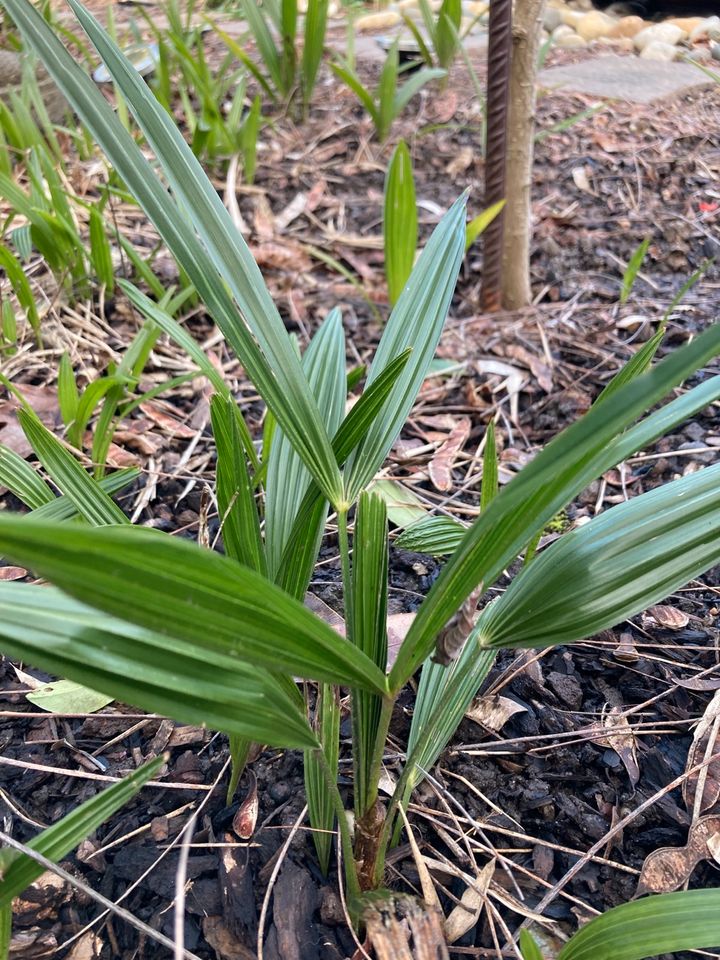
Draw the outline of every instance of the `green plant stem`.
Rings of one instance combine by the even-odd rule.
[[[406,762],[391,798],[384,824],[380,835],[376,865],[384,865],[387,849],[393,835],[393,823],[398,807],[405,802],[405,794],[416,765],[408,755]],[[418,754],[423,750],[431,734],[431,730],[429,727],[421,736],[413,750],[413,754]],[[376,866],[375,881],[380,884],[381,879]],[[394,837],[392,842],[397,842],[398,837]]]
[[[346,638],[349,642],[353,642],[352,633],[352,575],[347,520],[347,510],[338,510],[338,540],[340,553],[345,607]],[[359,820],[366,808],[365,799],[359,795],[358,788],[360,782],[358,756],[358,746],[361,742],[358,724],[358,711],[353,709],[351,715],[352,728],[354,801],[355,818]]]
[[[337,513],[338,525],[338,537],[345,604],[345,611],[346,637],[352,643],[352,584],[349,543],[347,521],[347,509],[339,508]]]
[[[383,699],[373,748],[372,763],[370,768],[366,809],[368,809],[376,802],[378,794],[378,786],[380,778],[382,763],[388,732],[396,697],[387,694]]]
[[[367,796],[363,798],[364,810],[369,812],[377,805],[378,797],[378,789],[381,771],[383,755],[396,698],[391,695],[386,695],[383,699],[372,753],[372,761],[369,773],[367,787]],[[383,819],[382,826],[377,835],[377,840],[372,861],[372,888],[379,886],[384,875],[385,859],[389,829],[387,814]]]
[[[356,870],[352,840],[345,810],[335,779],[322,749],[316,749],[315,753],[326,784],[329,796],[335,810],[343,856],[347,889],[351,900],[361,897],[361,890]]]

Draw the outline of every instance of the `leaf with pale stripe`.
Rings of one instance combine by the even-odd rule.
[[[144,710],[170,716],[184,723],[205,726],[277,746],[313,748],[317,744],[304,716],[302,697],[266,670],[245,663],[218,646],[211,648],[202,635],[190,642],[147,631],[88,607],[52,588],[0,582],[0,649],[7,655],[82,684]]]
[[[658,602],[720,561],[720,463],[669,483],[612,508],[552,544],[515,578],[503,595],[486,607],[480,620],[477,642],[482,646],[503,647],[537,647],[576,641],[608,628]]]
[[[417,262],[388,321],[371,366],[367,381],[368,388],[382,374],[386,366],[407,348],[412,347],[413,353],[393,389],[381,414],[376,418],[350,459],[346,468],[345,487],[348,501],[353,502],[379,469],[400,432],[411,410],[435,352],[450,305],[464,251],[465,221],[465,196],[462,196],[448,211],[435,229]]]
[[[583,926],[560,951],[558,960],[639,960],[675,952],[716,948],[720,942],[720,889],[700,889],[652,896],[612,908]]]
[[[224,556],[160,532],[136,527],[102,527],[94,529],[70,525],[30,522],[18,516],[0,515],[0,551],[44,576],[76,598],[106,612],[169,637],[204,643],[209,651],[214,649],[259,666],[303,677],[356,686],[383,693],[387,687],[384,673],[366,656],[338,636],[327,624],[262,576]]]
[[[86,471],[71,453],[40,421],[34,413],[27,409],[20,409],[18,413],[18,418],[30,444],[49,475],[62,491],[72,502],[78,512],[90,523],[98,526],[106,524],[126,524],[130,521],[111,498]]]
[[[136,795],[145,783],[159,773],[165,761],[165,757],[158,757],[134,771],[117,783],[103,790],[99,794],[83,803],[29,841],[26,845],[35,852],[54,862],[58,862]],[[25,854],[6,849],[9,862],[0,879],[0,909],[9,908],[14,898],[20,894],[44,872],[44,866]]]
[[[27,0],[2,0],[16,24],[102,148],[182,266],[266,402],[270,406],[329,500],[335,503],[341,492],[340,476],[327,435],[286,332],[256,264],[209,180],[172,122],[133,67],[98,24],[78,3],[71,4],[137,116],[147,138],[154,148],[181,206],[175,202],[99,91]],[[240,308],[239,314],[228,292],[228,285]]]
[[[720,351],[720,325],[715,325],[653,367],[651,371],[624,386],[597,408],[593,408],[579,421],[564,431],[542,451],[504,488],[470,528],[421,606],[400,650],[390,678],[391,690],[398,691],[431,651],[437,635],[479,583],[490,586],[537,531],[593,479],[625,456],[622,433],[644,412]]]

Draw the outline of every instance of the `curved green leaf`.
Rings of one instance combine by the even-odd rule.
[[[406,80],[398,89],[393,99],[393,118],[398,116],[411,100],[420,90],[425,85],[433,80],[445,77],[447,73],[446,69],[432,68],[422,68]]]
[[[275,577],[296,516],[312,477],[282,429],[278,428],[274,433],[269,456],[265,503],[265,540],[270,577]],[[343,417],[346,389],[345,356],[345,342],[340,312],[337,308],[332,310],[310,342],[303,356],[303,368],[329,434],[333,437]],[[319,548],[318,536],[320,531],[306,529],[306,535],[315,547]]]
[[[7,487],[28,507],[35,509],[53,501],[55,497],[49,486],[25,460],[7,446],[0,444],[0,485]]]
[[[373,423],[349,461],[346,470],[345,485],[347,501],[353,502],[379,469],[409,415],[436,349],[450,305],[464,251],[466,199],[464,195],[456,201],[437,226],[420,256],[387,324],[374,358],[367,381],[368,387],[381,375],[385,367],[408,347],[414,348],[411,357],[389,396],[383,412]]]
[[[40,421],[34,413],[27,409],[20,409],[18,413],[18,419],[34,451],[50,476],[62,491],[72,502],[77,510],[88,522],[98,526],[106,524],[128,524],[129,520],[123,512],[63,445]]]
[[[558,960],[642,960],[662,954],[716,947],[720,944],[720,888],[677,892],[654,896],[618,906],[593,919],[571,938],[560,952]]]
[[[395,541],[394,545],[399,548],[435,556],[442,556],[453,553],[466,533],[467,527],[462,523],[450,517],[441,515],[426,517],[417,521],[405,529]]]
[[[406,143],[401,140],[395,148],[386,174],[383,218],[384,236],[385,269],[390,299],[393,304],[397,301],[411,273],[417,246],[417,214],[415,190],[411,158]]]
[[[99,794],[83,803],[56,823],[42,831],[26,845],[31,849],[56,863],[60,860],[118,810],[136,796],[140,789],[160,771],[165,761],[165,757],[158,757],[134,771],[119,782],[103,790]],[[27,855],[13,851],[5,851],[10,853],[10,863],[4,871],[0,883],[0,910],[10,906],[13,898],[20,894],[44,872],[45,867]]]
[[[96,86],[73,59],[28,0],[2,0],[11,16],[115,167],[186,272],[236,354],[330,501],[336,503],[341,491],[340,477],[327,435],[286,332],[256,264],[213,187],[176,127],[132,66],[91,15],[74,0],[70,3],[135,114],[179,200],[176,204]],[[239,314],[228,292],[228,286],[240,309]]]
[[[0,515],[0,551],[35,570],[76,598],[110,614],[166,636],[198,643],[275,671],[385,692],[385,675],[367,657],[337,635],[327,624],[256,572],[225,557],[169,535],[139,527],[103,527],[92,529],[60,524],[27,522],[21,517]]]
[[[471,527],[422,604],[398,655],[390,677],[391,689],[398,690],[431,652],[436,636],[478,584],[491,585],[511,560],[518,555],[534,534],[594,478],[634,450],[624,452],[622,432],[645,411],[720,351],[720,325],[714,325],[684,347],[677,350],[642,376],[635,379],[563,432],[535,457],[499,494]]]
[[[234,399],[216,395],[210,400],[211,420],[217,455],[216,478],[216,490],[224,547],[227,555],[265,576],[267,571],[265,551],[260,529],[258,510],[248,469],[239,424],[242,418]]]
[[[279,679],[266,670],[249,665],[200,641],[186,642],[141,629],[79,603],[52,588],[0,582],[0,648],[7,655],[68,678],[127,703],[191,724],[202,725],[277,746],[312,747],[317,743],[305,719],[302,701]]]
[[[478,625],[479,646],[504,647],[538,647],[578,640],[610,627],[652,605],[720,561],[720,463],[674,481],[614,507],[556,541],[517,576],[501,596],[485,608]]]

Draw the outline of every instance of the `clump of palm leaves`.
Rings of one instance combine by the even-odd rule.
[[[298,95],[304,114],[308,112],[324,50],[329,0],[308,0],[305,12],[301,17],[298,0],[267,0],[261,5],[251,0],[241,0],[241,11],[244,16],[261,62],[257,64],[244,48],[222,30],[218,32],[230,50],[245,66],[272,101],[289,101]]]
[[[365,86],[350,62],[341,60],[330,65],[336,76],[343,81],[356,96],[372,120],[377,138],[381,143],[387,139],[392,125],[415,95],[429,82],[446,76],[446,70],[437,68],[424,68],[413,73],[403,82],[399,59],[398,40],[390,46],[375,90]]]
[[[480,518],[462,532],[434,586],[424,599],[392,665],[387,663],[388,522],[384,500],[368,488],[404,424],[435,353],[466,246],[465,198],[454,203],[433,233],[395,304],[361,392],[348,412],[344,338],[339,310],[332,310],[300,359],[248,249],[196,159],[168,116],[98,24],[77,0],[71,6],[112,74],[158,160],[162,181],[111,109],[26,0],[3,0],[187,274],[273,416],[259,455],[227,383],[165,310],[124,280],[121,287],[144,314],[188,351],[213,385],[212,428],[217,450],[217,496],[226,556],[130,523],[104,488],[77,463],[56,479],[64,498],[85,522],[69,524],[37,516],[0,515],[0,551],[54,583],[52,588],[0,582],[0,647],[5,653],[150,710],[228,733],[237,774],[252,741],[304,750],[308,803],[320,864],[328,870],[333,825],[338,830],[351,913],[360,922],[368,902],[382,897],[386,858],[402,807],[445,747],[501,648],[546,646],[587,637],[653,604],[720,560],[720,467],[708,467],[622,504],[563,537],[525,567],[510,588],[473,622],[478,601],[519,554],[529,549],[544,526],[594,479],[720,397],[720,377],[709,378],[677,397],[674,389],[720,351],[720,326],[709,329],[657,364],[649,348],[622,373],[587,414],[550,444],[498,492],[492,432],[487,439]],[[330,508],[336,514],[347,632],[344,639],[303,605]],[[382,802],[378,789],[383,755],[394,707],[403,688],[421,670],[406,761],[389,802]],[[340,689],[351,692],[354,834],[350,829],[338,775]],[[684,946],[708,946],[718,929],[712,925],[688,933]],[[318,693],[306,702],[295,678],[316,681]]]

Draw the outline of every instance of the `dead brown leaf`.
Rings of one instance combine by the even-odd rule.
[[[673,680],[677,685],[686,689],[697,691],[708,691],[720,689],[720,677],[716,677],[706,676],[708,677],[690,678],[677,678]]]
[[[70,952],[67,956],[67,960],[97,960],[104,945],[104,941],[99,936],[91,931],[89,931],[77,941]]]
[[[248,768],[247,773],[250,783],[246,797],[240,805],[232,821],[232,827],[236,835],[243,840],[248,840],[254,835],[259,809],[257,782],[256,775]]]
[[[149,419],[162,428],[162,430],[172,436],[184,439],[192,439],[195,435],[196,431],[178,419],[174,414],[174,408],[170,408],[173,412],[168,411],[168,406],[159,401],[150,401],[140,404],[139,408]]]
[[[436,452],[434,456],[428,465],[428,470],[431,481],[437,490],[444,492],[451,491],[453,486],[452,471],[455,459],[462,450],[470,434],[471,428],[471,422],[469,417],[462,417],[453,427],[447,439]]]
[[[0,442],[24,458],[29,456],[32,452],[32,448],[27,440],[17,419],[16,415],[21,403],[11,393],[6,399],[0,400]],[[56,391],[50,387],[27,384],[22,384],[22,393],[25,399],[43,423],[53,429],[59,411]]]
[[[504,346],[503,352],[510,358],[517,361],[529,369],[539,385],[546,393],[550,394],[553,389],[553,381],[552,370],[548,364],[519,344],[509,344]]]
[[[667,605],[657,605],[650,607],[647,611],[647,616],[653,620],[660,626],[666,629],[673,630],[678,630],[682,629],[688,625],[690,618],[685,612],[675,607]]]
[[[703,767],[697,772],[686,778],[683,784],[683,799],[689,811],[694,814],[701,814],[715,807],[720,797],[720,758]],[[689,750],[686,765],[688,771],[710,757],[717,751],[717,741],[720,728],[720,690],[717,690],[694,731],[693,742]],[[697,798],[698,790],[700,790],[700,799]]]
[[[491,860],[479,873],[473,885],[467,887],[462,896],[460,901],[453,909],[447,918],[444,925],[445,933],[448,943],[452,944],[476,925],[487,898],[489,886],[495,871],[495,861]]]
[[[267,241],[251,248],[254,257],[261,269],[285,270],[297,273],[309,272],[312,266],[312,261],[299,244],[289,242],[285,243]]]
[[[447,123],[455,116],[458,108],[458,96],[457,91],[447,90],[440,96],[431,98],[428,108],[428,117],[431,121],[442,124]]]
[[[520,712],[526,712],[526,708],[509,698],[499,695],[488,695],[477,698],[466,712],[465,716],[494,732],[499,732],[507,721],[514,715]]]
[[[473,148],[469,146],[465,146],[460,149],[446,167],[446,173],[451,177],[456,177],[465,172],[472,165],[474,157],[474,152]]]
[[[388,639],[388,670],[392,667],[395,661],[398,652],[415,618],[416,614],[413,612],[407,613],[393,614],[389,616],[387,621]]]
[[[264,192],[259,192],[254,199],[254,217],[253,221],[254,231],[257,237],[262,241],[272,241],[276,234],[275,219],[268,198]]]
[[[720,838],[720,815],[709,815],[698,820],[690,829],[686,846],[660,848],[649,854],[643,865],[637,888],[636,897],[647,893],[661,893],[670,892],[679,888],[688,880],[698,863],[705,859],[716,859]]]
[[[602,736],[596,738],[596,742],[613,750],[620,758],[627,772],[632,786],[636,787],[640,774],[637,759],[636,741],[635,736],[622,707],[616,704],[605,713],[601,724],[594,724],[590,726],[593,731],[601,732]]]

